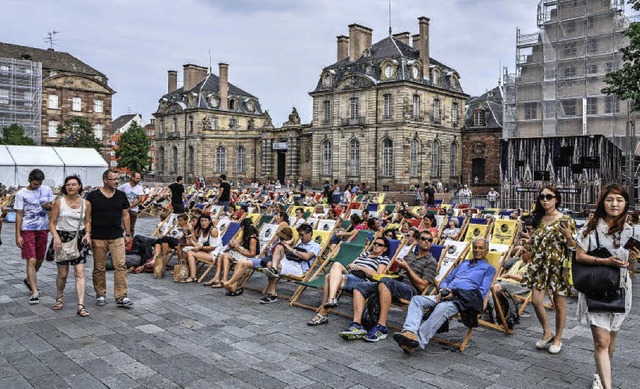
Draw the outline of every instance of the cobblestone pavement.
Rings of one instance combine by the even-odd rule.
[[[205,387],[238,388],[328,387],[341,388],[390,388],[401,387],[424,388],[589,388],[594,368],[590,331],[575,320],[575,299],[569,299],[569,315],[562,351],[557,357],[535,349],[534,344],[541,332],[531,307],[512,336],[480,328],[474,333],[471,344],[464,353],[454,352],[436,343],[410,356],[404,354],[390,338],[376,343],[342,341],[336,334],[350,323],[347,319],[333,315],[328,326],[310,327],[305,324],[313,315],[311,311],[289,306],[285,301],[267,305],[256,304],[260,294],[249,291],[238,297],[227,297],[220,291],[194,284],[173,284],[170,274],[161,280],[153,280],[150,274],[129,275],[129,295],[136,305],[130,310],[116,308],[112,297],[104,308],[95,306],[91,277],[91,260],[88,264],[87,309],[92,313],[88,319],[75,315],[76,296],[71,274],[67,285],[64,310],[51,310],[55,297],[55,265],[46,262],[37,276],[42,296],[40,305],[28,305],[28,292],[23,284],[24,266],[14,242],[14,225],[6,223],[2,232],[3,244],[0,248],[3,270],[0,280],[0,388],[136,388]],[[614,360],[614,386],[622,388],[637,387],[640,380],[639,337],[635,334],[640,328],[637,312],[627,318],[618,337],[618,347]],[[149,234],[155,219],[139,219],[138,233]],[[460,338],[463,333],[461,325],[454,323],[448,337]],[[303,296],[311,302],[319,303],[319,293],[311,290]],[[264,275],[253,276],[251,284],[259,288],[265,284]],[[403,319],[402,311],[393,311],[391,317],[396,324]],[[109,294],[112,290],[113,272],[108,272]],[[350,310],[350,299],[345,298],[340,305]]]

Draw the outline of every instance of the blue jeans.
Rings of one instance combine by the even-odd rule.
[[[409,331],[418,335],[419,344],[421,348],[425,348],[431,338],[435,335],[437,331],[442,325],[446,321],[451,317],[458,313],[458,309],[454,303],[447,301],[436,303],[436,296],[414,296],[411,300],[408,311],[403,327],[403,331]],[[433,309],[426,322],[422,323],[423,313],[425,309]]]

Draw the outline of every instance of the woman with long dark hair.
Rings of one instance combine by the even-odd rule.
[[[575,231],[575,223],[572,218],[559,211],[561,203],[561,195],[554,186],[545,186],[538,193],[533,214],[533,221],[534,231],[532,236],[526,233],[522,233],[524,244],[531,244],[531,262],[527,271],[523,277],[523,284],[532,290],[532,302],[537,317],[543,329],[542,338],[536,342],[536,349],[544,349],[548,347],[549,353],[556,354],[561,351],[562,343],[562,335],[566,322],[566,296],[571,295],[571,286],[563,271],[563,263],[568,251],[576,246],[572,235]],[[551,330],[547,320],[547,315],[544,305],[544,297],[548,289],[551,291],[554,299],[555,313],[555,335]]]
[[[590,312],[585,295],[579,291],[577,315],[580,322],[590,326],[594,343],[594,355],[596,370],[594,377],[593,388],[612,388],[611,371],[611,359],[614,353],[616,336],[623,322],[631,307],[632,297],[632,286],[630,277],[627,269],[630,259],[636,260],[640,254],[638,249],[626,250],[624,246],[633,234],[633,229],[626,221],[629,205],[629,194],[625,188],[617,184],[611,184],[604,187],[601,195],[597,202],[594,214],[585,226],[576,234],[577,247],[576,260],[581,263],[597,265],[606,265],[620,268],[620,274],[621,286],[624,290],[625,308],[623,313],[603,312]],[[606,258],[598,258],[587,253],[597,246],[606,248],[613,256]]]
[[[192,282],[196,280],[196,260],[198,259],[216,262],[218,251],[221,246],[221,232],[215,227],[214,227],[209,214],[205,213],[200,215],[194,228],[194,233],[191,239],[192,248],[187,251],[187,259],[189,267],[190,277],[183,282]]]
[[[239,242],[234,239],[228,244],[230,250],[222,255],[222,266],[218,266],[214,278],[219,280],[220,268],[222,268],[222,276],[221,285],[224,286],[229,279],[228,276],[232,265],[239,261],[250,261],[250,258],[256,257],[260,252],[259,233],[250,218],[246,218],[241,221],[242,242]],[[229,296],[238,296],[244,292],[242,288],[236,289],[232,288],[225,293]]]

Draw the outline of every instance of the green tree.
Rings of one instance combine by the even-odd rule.
[[[90,122],[86,119],[82,118],[73,118],[64,122],[64,125],[60,125],[57,130],[59,139],[56,143],[57,146],[66,147],[93,148],[100,152],[101,150],[101,144],[99,140],[95,138],[95,134]]]
[[[117,144],[117,148],[115,151],[115,155],[118,161],[118,167],[124,168],[141,173],[148,171],[149,165],[149,158],[148,156],[151,145],[151,140],[146,134],[143,128],[134,121],[125,132],[120,137]]]
[[[0,140],[0,144],[9,145],[35,145],[35,141],[24,134],[24,128],[15,123],[5,128],[4,127],[2,137]]]
[[[618,70],[607,74],[605,81],[609,86],[603,89],[602,92],[609,95],[614,94],[621,100],[630,100],[633,110],[640,110],[640,23],[632,22],[623,33],[629,40],[628,46],[620,49],[624,63],[622,67]],[[640,11],[640,0],[628,0],[628,4],[636,11]]]

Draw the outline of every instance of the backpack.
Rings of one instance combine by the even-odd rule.
[[[508,328],[512,330],[516,324],[519,324],[520,320],[519,309],[519,305],[509,291],[502,289],[501,291],[495,294],[497,301],[501,308],[506,320]],[[490,322],[494,323],[498,323],[498,313],[497,308],[490,303],[487,308]],[[493,304],[496,304],[495,300]]]
[[[363,313],[361,323],[366,331],[370,331],[378,322],[380,314],[379,296],[377,292],[367,299],[365,309]]]

